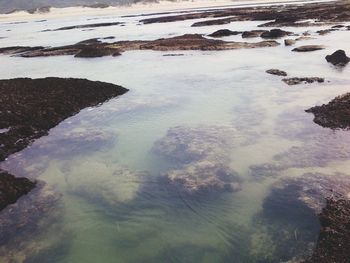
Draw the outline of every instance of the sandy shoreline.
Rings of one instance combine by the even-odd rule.
[[[308,1],[288,0],[257,0],[235,1],[235,2],[227,0],[201,0],[199,1],[184,1],[176,2],[162,1],[158,3],[139,3],[128,6],[123,6],[103,8],[76,7],[58,8],[51,8],[50,13],[42,13],[30,14],[26,11],[22,11],[9,14],[0,14],[0,22],[27,21],[45,19],[53,19],[69,17],[88,16],[119,15],[124,15],[147,14],[162,12],[173,12],[194,9],[192,11],[206,9],[236,7],[269,5],[282,4],[308,3],[313,2],[330,2],[330,0],[312,0]]]

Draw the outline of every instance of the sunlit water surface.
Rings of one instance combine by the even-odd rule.
[[[69,56],[27,59],[2,55],[0,62],[0,78],[30,77],[37,78],[50,76],[84,78],[118,84],[130,89],[128,93],[94,108],[89,108],[66,120],[50,131],[49,135],[39,139],[26,149],[10,157],[1,167],[15,174],[44,181],[58,193],[62,194],[62,210],[59,214],[60,230],[46,228],[40,236],[42,242],[55,240],[50,248],[32,257],[30,262],[140,263],[173,262],[189,263],[210,262],[278,262],[283,261],[270,255],[275,252],[273,243],[268,243],[254,222],[261,212],[264,198],[268,195],[271,184],[284,177],[300,176],[307,172],[348,173],[350,166],[347,156],[335,156],[318,163],[313,157],[340,147],[349,152],[350,136],[345,132],[321,128],[312,122],[313,116],[303,111],[307,108],[327,102],[336,96],[349,91],[350,67],[340,70],[326,63],[324,56],[340,48],[350,50],[350,32],[341,31],[297,44],[323,44],[327,49],[310,53],[295,53],[283,45],[273,48],[212,52],[206,51],[167,52],[185,54],[181,56],[163,56],[165,52],[143,51],[125,52],[122,56],[90,59],[80,59]],[[230,165],[242,180],[242,189],[237,192],[227,192],[212,196],[185,196],[171,189],[159,178],[176,164],[154,152],[154,143],[165,136],[169,129],[176,126],[195,127],[213,126],[220,130],[222,126],[235,129],[234,142],[229,150]],[[160,24],[138,25],[138,17],[125,18],[115,17],[84,17],[74,20],[67,18],[21,24],[1,23],[0,28],[1,46],[24,45],[46,45],[57,46],[75,43],[89,38],[115,36],[115,40],[138,39],[153,39],[191,33],[209,34],[218,29],[247,30],[253,29],[261,22],[238,22],[227,25],[195,28],[189,26],[197,20]],[[250,167],[277,162],[275,155],[287,153],[293,147],[301,147],[300,159],[282,158],[281,164],[286,166],[274,176],[255,176]],[[270,68],[286,70],[290,76],[317,76],[327,78],[324,84],[288,86],[279,77],[266,74],[265,70]],[[70,25],[121,20],[127,25],[99,28],[90,31],[76,30],[45,32],[40,31]],[[286,28],[298,33],[308,30],[315,32],[316,28]],[[25,242],[35,242],[35,235],[23,236]],[[223,38],[227,40],[240,40],[240,36]],[[311,224],[318,225],[317,219]]]

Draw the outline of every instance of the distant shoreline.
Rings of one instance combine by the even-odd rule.
[[[0,22],[28,21],[42,19],[50,19],[64,17],[111,15],[123,15],[148,14],[164,12],[173,13],[180,11],[194,11],[199,10],[228,8],[241,7],[258,6],[271,5],[303,3],[322,2],[332,2],[338,0],[260,0],[242,0],[235,2],[227,0],[201,0],[197,1],[179,1],[175,2],[167,1],[163,1],[156,3],[139,3],[130,5],[110,6],[105,8],[87,7],[82,6],[59,8],[52,7],[49,12],[41,13],[30,13],[27,11],[19,11],[7,14],[0,14]]]

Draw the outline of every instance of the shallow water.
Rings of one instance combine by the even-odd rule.
[[[130,89],[128,93],[94,108],[85,109],[52,129],[49,135],[39,139],[26,149],[8,158],[1,166],[13,174],[43,180],[56,192],[62,194],[62,208],[57,219],[60,223],[60,236],[50,224],[40,231],[40,241],[53,244],[42,250],[14,248],[14,255],[23,253],[28,256],[27,262],[70,262],[103,263],[170,262],[280,262],[286,260],[277,253],[276,246],[284,247],[290,244],[276,244],[266,229],[280,226],[273,221],[261,222],[262,203],[273,183],[283,177],[300,176],[307,172],[348,173],[350,166],[349,134],[345,131],[334,131],[322,128],[312,122],[313,116],[303,111],[307,108],[327,102],[336,96],[349,91],[350,67],[339,70],[326,63],[324,56],[338,49],[350,50],[350,31],[340,31],[312,40],[298,42],[298,44],[323,44],[327,49],[310,53],[294,53],[287,47],[224,51],[206,51],[166,52],[184,54],[184,56],[164,57],[165,52],[143,51],[125,52],[122,56],[91,59],[80,59],[69,56],[31,59],[3,56],[0,61],[0,78],[30,77],[35,78],[51,76],[84,78],[115,83]],[[242,181],[241,191],[210,195],[188,196],[171,188],[160,179],[167,172],[180,164],[154,152],[154,143],[164,137],[169,129],[176,126],[193,127],[199,130],[206,125],[220,130],[229,127],[234,129],[233,140],[226,154],[229,160],[229,166],[237,172]],[[191,28],[191,24],[199,20],[192,20],[167,24],[138,25],[137,17],[99,17],[98,22],[113,21],[126,21],[126,26],[97,28],[92,31],[73,30],[52,32],[39,32],[46,29],[91,22],[92,17],[83,17],[73,21],[67,18],[50,20],[40,23],[0,24],[1,46],[22,45],[49,45],[56,46],[73,43],[94,37],[116,36],[116,40],[133,39],[153,39],[188,33],[211,33],[218,29],[247,30],[255,28],[261,22],[238,22],[223,26]],[[266,74],[265,70],[270,68],[286,70],[290,76],[317,76],[327,78],[324,84],[286,86],[279,77]],[[318,221],[314,218],[304,218],[297,222],[289,222],[301,228],[306,221],[315,227],[313,239],[317,239]],[[279,165],[272,176],[261,168],[262,164]],[[20,237],[24,243],[33,244],[39,239],[35,234]],[[286,28],[297,33],[309,30],[313,32],[321,28]],[[240,40],[239,36],[223,38],[227,40]]]

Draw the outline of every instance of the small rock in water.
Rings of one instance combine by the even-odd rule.
[[[263,38],[280,38],[286,36],[291,35],[294,33],[287,31],[286,31],[279,29],[273,29],[269,31],[267,31],[262,33],[261,36]]]
[[[333,53],[334,54],[328,55],[326,57],[327,62],[331,63],[336,66],[345,66],[348,62],[349,64],[350,59],[346,54],[344,50],[338,50]]]
[[[242,38],[249,38],[260,37],[263,33],[268,32],[270,31],[264,30],[253,30],[251,31],[244,31],[242,34]]]
[[[287,76],[287,73],[284,71],[276,69],[268,69],[270,70],[266,70],[266,73],[279,76]]]
[[[341,96],[335,98],[327,104],[324,104],[320,106],[315,106],[305,111],[310,112],[314,114],[314,122],[324,127],[332,128],[333,129],[338,128],[345,129],[349,129],[350,125],[350,92]]]
[[[220,29],[222,30],[218,30],[209,35],[211,37],[223,37],[228,36],[241,34],[243,32],[236,31],[232,31],[228,29]]]
[[[320,50],[324,49],[324,46],[318,45],[304,45],[306,46],[301,46],[293,49],[292,51],[297,52],[308,52]]]
[[[315,82],[322,83],[324,82],[324,78],[316,77],[304,77],[298,78],[300,77],[295,77],[293,78],[286,78],[282,79],[286,84],[290,85],[294,85],[311,83]]]

